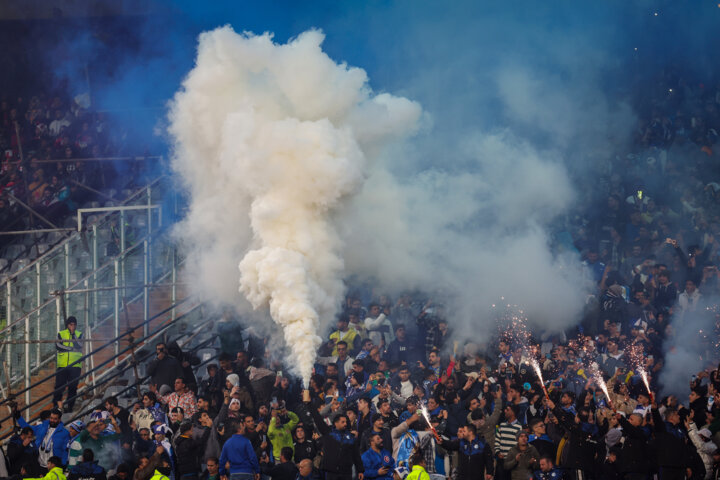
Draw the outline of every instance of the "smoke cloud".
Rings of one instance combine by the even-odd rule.
[[[695,312],[676,312],[671,319],[670,323],[671,327],[664,345],[665,351],[665,363],[660,373],[659,382],[664,395],[675,395],[681,399],[687,395],[689,378],[706,368],[716,369],[720,343],[720,327],[717,298],[702,298]]]
[[[176,140],[174,166],[186,182],[192,200],[188,217],[181,227],[184,237],[199,255],[194,256],[192,268],[210,293],[216,287],[214,298],[230,300],[238,282],[228,282],[232,262],[244,253],[240,265],[240,289],[255,309],[269,306],[270,315],[282,328],[296,370],[307,386],[320,340],[321,327],[333,320],[343,295],[344,262],[340,255],[342,244],[330,217],[344,199],[359,191],[371,154],[379,152],[381,145],[398,140],[415,131],[422,112],[416,103],[386,94],[374,95],[368,86],[365,71],[333,62],[320,48],[324,35],[317,31],[307,31],[285,45],[274,44],[270,35],[237,34],[229,26],[201,35],[196,63],[173,102],[170,131]]]

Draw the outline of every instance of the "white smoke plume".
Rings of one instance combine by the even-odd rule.
[[[418,105],[405,99],[371,92],[364,70],[335,63],[319,48],[325,36],[318,31],[308,31],[283,46],[274,43],[271,35],[237,34],[228,26],[200,35],[196,65],[187,76],[171,107],[170,132],[176,142],[173,164],[189,191],[191,199],[188,215],[178,230],[190,251],[189,268],[206,299],[237,304],[237,280],[230,282],[232,265],[240,261],[240,290],[256,310],[269,306],[270,316],[282,327],[295,371],[308,383],[323,328],[333,320],[343,294],[344,261],[340,255],[342,244],[333,224],[332,213],[361,187],[368,167],[384,145],[398,141],[416,130],[422,112]]]

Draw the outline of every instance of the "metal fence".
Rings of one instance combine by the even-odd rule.
[[[179,262],[175,247],[163,230],[161,204],[166,195],[168,183],[160,180],[137,192],[121,207],[112,207],[109,212],[95,211],[79,213],[85,223],[85,227],[0,284],[0,360],[5,364],[0,373],[0,390],[4,395],[8,385],[28,388],[32,375],[54,360],[54,344],[40,340],[54,338],[63,327],[64,316],[74,315],[78,320],[78,328],[90,340],[101,325],[115,337],[126,327],[120,312],[125,302],[141,304],[144,321],[149,318],[151,293],[157,289],[166,289],[173,302],[177,297],[176,272]],[[92,351],[92,342],[85,342],[85,353]],[[119,341],[114,342],[115,355],[121,350]],[[92,358],[87,358],[86,371],[92,368]],[[26,391],[25,402],[30,403],[30,392]],[[143,334],[148,334],[146,321]]]

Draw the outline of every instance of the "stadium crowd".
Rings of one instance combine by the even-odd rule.
[[[101,190],[130,188],[133,179],[140,181],[141,162],[132,162],[128,166],[106,161],[87,161],[87,159],[112,158],[123,151],[122,129],[113,124],[103,112],[92,111],[87,96],[71,98],[65,94],[44,92],[26,98],[21,96],[0,101],[0,150],[3,154],[0,164],[0,224],[3,231],[33,228],[48,228],[47,224],[36,215],[28,214],[27,206],[54,224],[61,224],[64,218],[86,202],[93,201],[107,201],[110,196],[97,193]]]
[[[157,480],[163,479],[306,480],[477,479],[720,479],[720,371],[718,367],[717,322],[712,305],[720,287],[717,268],[720,243],[720,177],[713,178],[720,92],[689,85],[669,73],[658,79],[648,119],[640,122],[634,153],[608,161],[607,173],[592,189],[593,197],[579,209],[571,229],[572,245],[583,255],[585,273],[593,286],[585,313],[575,328],[558,335],[520,336],[506,324],[475,339],[453,336],[453,321],[440,300],[418,292],[405,292],[395,299],[358,284],[350,290],[336,324],[320,348],[307,398],[268,346],[268,340],[246,329],[227,311],[216,327],[221,351],[218,362],[196,371],[199,360],[172,343],[156,345],[156,358],[148,365],[149,387],[140,400],[124,409],[115,397],[107,397],[87,419],[64,425],[61,410],[50,410],[33,426],[16,413],[19,429],[6,448],[7,476],[62,480],[66,474],[70,479]],[[706,366],[686,380],[686,396],[658,396],[664,387],[659,376],[679,324],[695,315],[711,315],[717,329],[698,338],[696,347]],[[593,371],[595,363],[607,383],[607,396]],[[541,384],[532,364],[536,362],[545,381]],[[648,389],[640,372],[647,374]]]

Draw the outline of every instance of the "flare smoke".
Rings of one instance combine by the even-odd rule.
[[[385,145],[414,132],[422,111],[416,103],[386,94],[373,95],[363,70],[335,63],[319,48],[325,36],[319,31],[308,31],[283,46],[273,43],[271,35],[237,34],[228,26],[200,35],[196,64],[172,102],[170,131],[175,141],[174,169],[181,175],[191,196],[189,213],[181,226],[183,240],[192,251],[190,266],[209,298],[227,299],[228,286],[223,284],[228,265],[240,260],[240,290],[256,310],[268,307],[273,320],[282,327],[295,369],[307,386],[320,340],[319,329],[333,319],[343,294],[343,261],[339,254],[343,245],[333,225],[332,215],[342,202],[360,189],[368,166]],[[225,232],[212,231],[219,223],[225,227]]]

